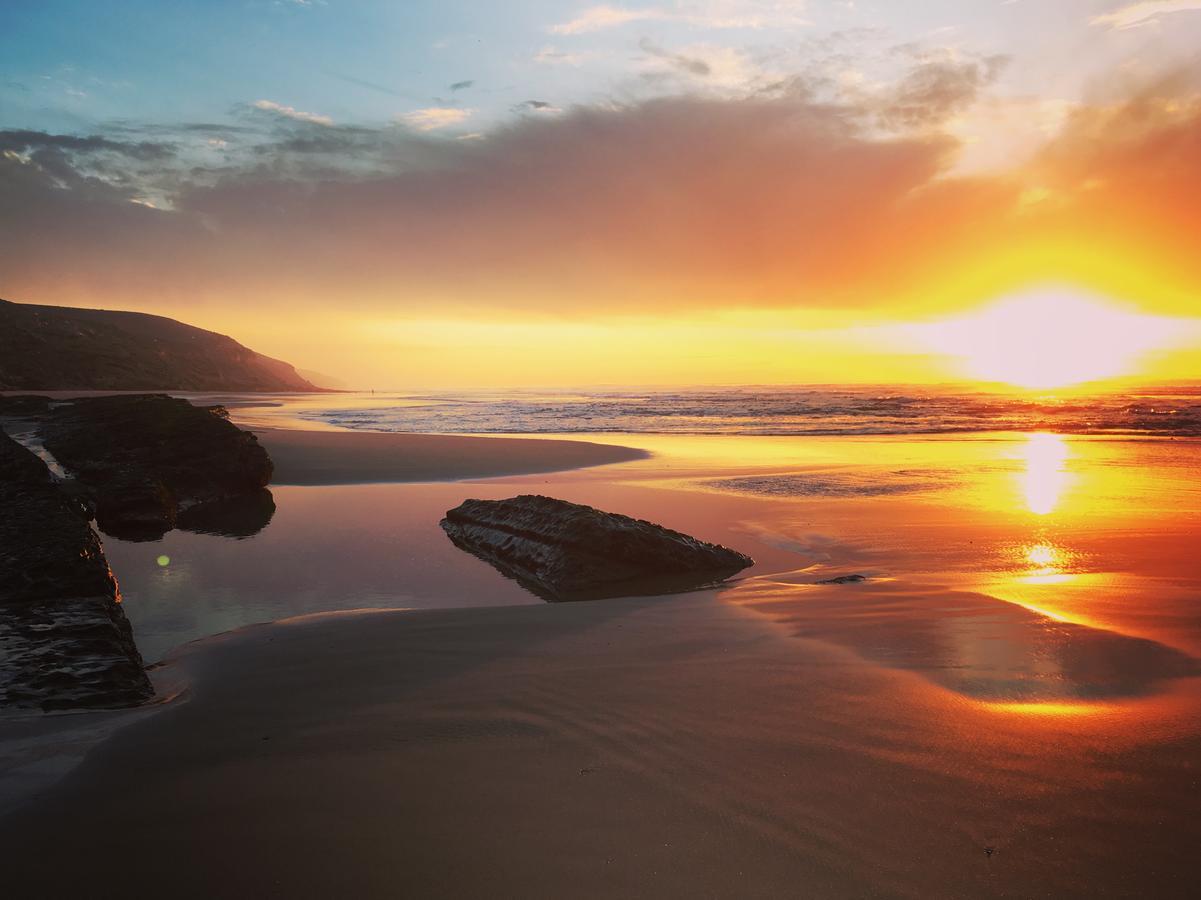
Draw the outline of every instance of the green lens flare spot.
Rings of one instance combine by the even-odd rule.
[[[158,566],[163,567],[167,567],[170,563],[170,557],[166,555],[159,555],[156,560]]]

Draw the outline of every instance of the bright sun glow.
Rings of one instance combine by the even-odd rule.
[[[982,381],[1000,382],[1031,389],[1049,389],[1138,373],[1146,356],[1177,343],[1186,329],[1180,320],[1131,312],[1115,307],[1099,299],[1068,290],[1048,290],[1010,298],[961,317],[913,326],[910,333],[928,349],[956,358],[965,374]]]
[[[1059,555],[1053,546],[1045,543],[1041,543],[1025,548],[1025,558],[1031,565],[1043,569],[1049,569],[1055,566],[1059,560]]]

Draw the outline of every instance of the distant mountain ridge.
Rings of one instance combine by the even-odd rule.
[[[169,318],[143,313],[35,305],[0,300],[0,390],[225,391],[321,391],[287,363],[259,354],[227,336],[197,328]]]

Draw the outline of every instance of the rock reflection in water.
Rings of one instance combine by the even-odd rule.
[[[257,534],[267,527],[275,513],[276,507],[271,491],[265,488],[257,491],[199,505],[183,511],[178,516],[176,527],[189,532],[237,538],[246,538]]]

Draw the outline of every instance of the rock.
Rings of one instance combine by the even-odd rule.
[[[157,479],[125,476],[97,486],[93,496],[97,528],[108,535],[129,541],[156,540],[176,526],[177,503],[170,491]]]
[[[0,416],[23,418],[43,414],[47,412],[52,402],[49,397],[34,395],[17,395],[15,396],[0,396]]]
[[[753,564],[753,559],[723,546],[712,544],[648,522],[543,496],[524,495],[500,501],[470,499],[448,512],[440,525],[457,546],[475,555],[550,602],[682,591],[712,585]]]
[[[0,704],[48,710],[62,708],[106,708],[137,705],[153,694],[121,605],[119,591],[97,538],[78,503],[56,485],[42,460],[0,431]]]
[[[272,461],[254,436],[230,423],[223,408],[204,408],[161,394],[85,398],[55,405],[37,420],[44,446],[94,500],[97,525],[107,534],[128,539],[156,539],[174,526],[184,508],[194,517],[203,517],[198,508],[210,504],[219,505],[248,494],[261,495],[272,474]]]
[[[276,509],[273,496],[269,490],[260,490],[184,509],[179,512],[175,527],[187,531],[236,538],[253,536],[263,530],[269,523]]]
[[[851,574],[813,582],[819,585],[840,585],[865,582],[869,578],[861,574]]]

